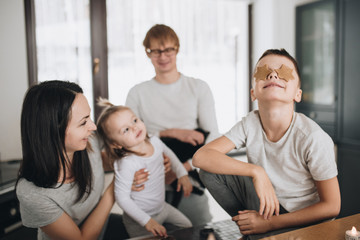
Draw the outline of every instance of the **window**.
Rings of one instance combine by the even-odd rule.
[[[144,37],[149,28],[158,22],[171,26],[177,33],[180,39],[180,51],[178,57],[178,69],[185,75],[201,79],[208,83],[214,95],[220,132],[226,132],[243,116],[248,112],[249,101],[248,34],[248,1],[220,0],[108,0],[80,0],[76,1],[56,0],[24,0],[27,8],[34,9],[34,13],[28,10],[26,14],[35,16],[27,16],[27,22],[34,24],[33,31],[34,39],[28,37],[29,65],[30,82],[49,80],[54,79],[75,81],[80,84],[92,108],[94,99],[100,96],[106,97],[108,85],[110,100],[116,104],[124,104],[129,89],[138,83],[151,79],[155,74],[150,61],[146,56],[142,43]],[[98,58],[94,52],[95,48],[97,53],[101,52],[101,71],[103,75],[95,76],[92,70],[92,63]],[[95,36],[104,40],[91,45],[91,36]],[[95,25],[100,25],[93,28],[90,35],[90,28]],[[32,39],[33,45],[29,44]]]
[[[178,70],[185,75],[202,79],[208,83],[213,93],[215,99],[217,116],[220,132],[226,132],[244,115],[248,112],[248,103],[249,91],[248,80],[247,35],[248,21],[248,4],[243,1],[219,0],[171,0],[107,0],[108,71],[109,75],[109,99],[116,104],[124,104],[128,91],[136,84],[151,79],[155,74],[151,62],[146,56],[142,42],[147,31],[154,25],[158,23],[166,24],[174,29],[180,40],[180,51],[177,58]]]
[[[35,12],[35,25],[36,45],[37,67],[37,81],[41,82],[48,80],[69,80],[77,83],[84,89],[84,94],[88,99],[90,106],[92,106],[93,98],[91,63],[90,29],[89,6],[89,0],[68,1],[64,0],[49,1],[45,0],[34,0]]]

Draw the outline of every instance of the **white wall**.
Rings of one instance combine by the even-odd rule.
[[[295,10],[296,6],[311,2],[318,1],[316,0],[253,0],[253,49],[252,64],[254,67],[258,59],[265,50],[272,48],[285,48],[291,55],[295,57]]]
[[[26,49],[25,29],[24,6],[23,0],[1,0],[0,3],[0,109],[1,113],[0,122],[0,160],[20,159],[22,155],[20,137],[20,119],[21,107],[24,94],[28,87]]]

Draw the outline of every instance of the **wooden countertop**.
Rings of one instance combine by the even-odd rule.
[[[324,239],[329,240],[340,240],[345,239],[345,234],[346,230],[351,230],[352,227],[355,226],[357,230],[360,230],[360,214],[354,215],[319,224],[292,231],[272,236],[261,239],[264,240],[320,240]]]

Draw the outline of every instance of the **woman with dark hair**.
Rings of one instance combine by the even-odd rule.
[[[96,129],[96,125],[90,118],[90,108],[81,88],[75,83],[60,81],[47,81],[31,87],[27,92],[23,104],[21,119],[21,131],[23,158],[19,173],[16,189],[16,193],[20,203],[20,210],[23,224],[28,227],[38,228],[38,239],[97,239],[101,234],[114,202],[114,186],[112,182],[103,193],[104,183],[104,174],[98,142],[92,135]]]

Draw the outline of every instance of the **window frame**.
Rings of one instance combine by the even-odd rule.
[[[92,75],[94,116],[96,120],[100,114],[101,110],[97,105],[96,102],[99,97],[108,98],[108,71],[107,52],[106,5],[106,1],[100,0],[89,0],[90,4],[89,14],[90,16],[90,29],[91,49],[90,48],[92,61],[91,63]],[[29,87],[38,83],[37,47],[36,46],[36,27],[35,0],[24,0],[25,12],[26,36],[27,57],[28,65],[28,79]],[[96,63],[95,59],[99,59],[98,63]],[[95,68],[99,69],[95,72]]]

